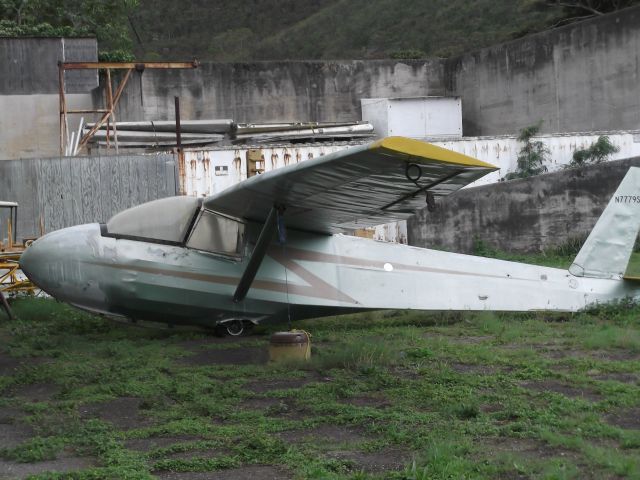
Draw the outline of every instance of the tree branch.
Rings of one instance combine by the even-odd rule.
[[[555,4],[561,7],[573,8],[577,8],[585,10],[595,15],[604,15],[604,12],[602,12],[594,8],[589,5],[586,5],[580,2],[571,3],[567,3],[558,1]]]

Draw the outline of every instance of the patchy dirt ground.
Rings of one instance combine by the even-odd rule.
[[[526,382],[521,383],[523,387],[538,392],[546,393],[550,392],[562,394],[568,397],[586,400],[592,402],[598,402],[603,399],[602,395],[595,392],[590,388],[577,386],[565,383],[553,379],[551,380],[546,380]]]
[[[62,456],[56,459],[30,463],[25,463],[0,460],[0,479],[8,479],[25,478],[40,474],[44,472],[61,473],[65,473],[81,471],[89,468],[95,465],[95,459],[79,457],[66,456]]]
[[[0,320],[0,336],[7,339],[0,361],[0,478],[51,478],[50,471],[79,480],[103,478],[216,479],[299,479],[524,478],[640,478],[640,308],[610,321],[586,314],[561,322],[531,315],[467,314],[455,318],[405,313],[352,316],[307,322],[299,325],[313,333],[314,348],[310,363],[269,364],[267,331],[242,339],[222,339],[195,332],[157,331],[109,323],[54,303],[37,303],[45,311],[30,322],[27,311],[19,326]]]
[[[181,361],[188,365],[196,366],[219,365],[256,365],[265,364],[269,361],[268,348],[264,346],[262,347],[228,348],[222,349],[206,349],[185,357]]]
[[[212,479],[219,480],[237,480],[241,479],[252,480],[276,480],[292,478],[290,472],[270,466],[259,466],[249,466],[218,471],[213,475],[209,472],[183,472],[179,473],[173,472],[168,472],[157,474],[156,477],[160,479],[171,480],[208,480]]]
[[[140,411],[141,399],[130,397],[120,397],[115,399],[103,402],[87,404],[79,408],[81,417],[88,418],[96,418],[110,423],[118,429],[123,430],[146,427],[152,425],[152,420],[148,418]]]

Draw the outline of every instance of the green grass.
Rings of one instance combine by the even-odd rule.
[[[256,464],[281,466],[294,478],[339,479],[389,478],[394,479],[521,478],[640,478],[640,431],[633,417],[640,409],[640,385],[636,375],[640,366],[640,307],[624,302],[573,315],[465,313],[380,312],[295,322],[313,335],[312,360],[303,364],[191,365],[179,360],[199,351],[267,345],[269,329],[261,329],[256,336],[230,343],[218,341],[202,333],[178,330],[155,330],[109,322],[46,299],[20,299],[12,302],[17,321],[0,317],[0,351],[24,363],[0,377],[0,408],[21,408],[36,436],[17,446],[0,451],[4,461],[33,463],[66,455],[92,456],[96,464],[71,478],[152,478],[153,471],[212,471]],[[92,404],[121,397],[140,398],[140,412],[148,421],[126,429],[80,413]],[[338,455],[344,451],[383,456],[389,449],[402,452],[400,470],[367,474],[356,461]],[[54,384],[55,392],[51,398],[36,402],[25,401],[14,393],[31,384]],[[187,437],[146,452],[125,448],[128,440],[162,436]],[[335,441],[312,436],[315,428],[329,425],[358,432],[361,440]],[[303,385],[253,391],[255,384],[306,378]],[[288,441],[282,432],[303,429],[312,435],[303,441]],[[216,455],[197,454],[189,459],[184,453],[215,450]],[[571,262],[567,255],[553,257],[556,264]],[[197,346],[185,347],[187,340],[202,340]],[[33,478],[57,478],[45,473]]]
[[[625,273],[625,275],[629,276],[633,276],[640,277],[640,253],[634,252],[631,257]]]

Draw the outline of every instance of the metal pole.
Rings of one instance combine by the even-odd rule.
[[[106,87],[107,97],[107,109],[109,110],[111,119],[113,120],[113,130],[115,149],[117,155],[118,153],[118,147],[117,128],[115,114],[115,107],[113,99],[112,83],[111,78],[111,70],[106,68],[107,76],[107,83]],[[107,145],[109,145],[109,121],[107,124]]]
[[[64,130],[64,126],[66,122],[66,116],[64,78],[64,70],[63,65],[61,62],[58,64],[59,68],[59,104],[60,126],[60,155],[62,156],[64,153],[64,138],[65,134]]]
[[[18,207],[14,207],[14,216],[13,233],[14,241],[13,239],[14,244],[17,244],[17,231],[18,211]]]
[[[9,305],[1,290],[0,293],[0,303],[6,312],[10,320],[14,320],[14,317],[11,310]]]
[[[179,195],[186,195],[186,177],[184,152],[182,148],[181,137],[180,108],[179,96],[175,96],[174,99],[175,116],[176,128],[176,141],[178,160],[179,189]]]

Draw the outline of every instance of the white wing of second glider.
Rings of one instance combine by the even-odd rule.
[[[252,221],[264,222],[273,205],[284,207],[287,228],[330,234],[349,229],[356,229],[405,219],[426,206],[427,192],[437,198],[450,194],[498,168],[468,156],[424,142],[401,137],[389,137],[369,144],[348,149],[302,162],[252,177],[204,200],[204,207]]]

